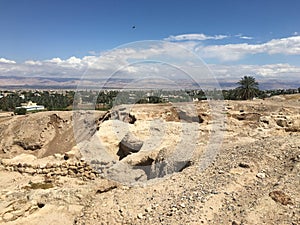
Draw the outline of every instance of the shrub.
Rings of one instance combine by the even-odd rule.
[[[15,114],[18,115],[25,115],[27,112],[28,111],[24,108],[16,108],[14,111]]]

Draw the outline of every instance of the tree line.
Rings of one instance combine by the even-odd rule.
[[[55,93],[51,93],[48,91],[35,92],[29,91],[24,91],[20,93],[10,93],[5,96],[3,96],[0,100],[0,110],[5,111],[13,111],[23,103],[30,101],[37,103],[38,105],[42,105],[48,110],[66,110],[73,102],[75,92],[71,91],[65,94]]]
[[[143,104],[152,103],[152,104],[168,102],[184,102],[194,100],[204,100],[211,96],[215,99],[236,100],[242,100],[253,99],[254,97],[261,98],[266,98],[274,95],[285,94],[300,93],[300,86],[297,91],[296,89],[286,90],[271,90],[263,91],[259,89],[259,85],[253,76],[244,76],[237,82],[238,87],[234,89],[218,91],[214,91],[206,92],[202,90],[170,90],[136,91],[132,91],[128,90],[124,91],[110,90],[100,91],[78,91],[75,95],[75,91],[68,91],[62,94],[57,92],[41,91],[37,92],[31,91],[24,91],[16,93],[11,93],[4,95],[0,95],[0,111],[13,111],[23,103],[31,101],[44,106],[48,110],[65,110],[72,109],[73,105],[80,107],[80,105],[85,105],[93,103],[92,106],[96,109],[105,110],[109,109],[115,105],[126,104]]]

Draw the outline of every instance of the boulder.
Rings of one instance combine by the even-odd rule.
[[[131,167],[131,166],[122,162],[119,162],[115,164],[107,170],[104,171],[104,177],[105,177],[111,180],[127,184],[132,184],[136,182],[143,182],[147,181],[147,177],[146,173],[142,170],[138,168]]]
[[[149,179],[151,179],[163,177],[169,174],[178,173],[176,172],[181,172],[186,168],[192,165],[192,162],[190,161],[174,161],[171,159],[167,160],[164,160],[159,162],[153,163],[149,169],[150,169],[150,171],[146,170],[145,171],[147,174]],[[145,169],[147,168],[145,167],[144,167]]]
[[[142,141],[138,139],[131,133],[127,133],[124,137],[119,144],[119,151],[117,152],[117,156],[118,154],[120,160],[127,156],[128,155],[132,153],[134,153],[139,152],[143,145],[143,141]]]

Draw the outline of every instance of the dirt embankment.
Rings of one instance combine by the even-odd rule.
[[[0,117],[0,158],[0,176],[2,180],[0,187],[0,224],[236,224],[240,225],[269,224],[300,225],[300,94],[253,101],[224,101],[219,113],[227,120],[222,123],[214,121],[214,109],[205,102],[171,105],[147,105],[123,106],[107,114],[102,112],[98,114],[79,112],[75,115],[70,112],[46,112],[20,116]],[[214,159],[205,170],[200,171],[204,156],[209,156],[208,152],[216,146],[215,140],[221,141]],[[189,162],[179,170],[174,170],[178,162]],[[222,139],[210,139],[219,130]],[[75,138],[73,131],[75,126]]]

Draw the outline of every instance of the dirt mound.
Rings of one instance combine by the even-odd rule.
[[[48,155],[52,155],[56,153],[61,153],[72,149],[75,144],[73,136],[72,125],[72,117],[70,112],[39,112],[41,113],[30,114],[23,116],[13,116],[8,118],[0,124],[1,139],[0,144],[0,152],[6,157],[12,157],[18,154],[26,152],[33,154],[39,157],[43,157]]]
[[[203,102],[173,105],[169,104],[122,106],[114,114],[103,112],[96,114],[92,112],[78,112],[74,115],[70,112],[45,112],[20,116],[8,116],[0,117],[1,152],[0,169],[0,224],[211,224],[300,224],[300,178],[300,135],[299,131],[300,95],[261,100],[245,101],[224,101],[224,107],[218,112],[226,118],[225,126],[214,120],[213,110],[207,102]],[[204,171],[201,166],[216,144],[215,140],[222,140],[215,158],[207,166]],[[118,152],[122,141],[139,144],[138,150],[132,148],[120,159]],[[222,131],[222,139],[210,139],[217,128]],[[79,123],[75,132],[81,143],[76,143],[73,135],[74,119]],[[186,163],[181,170],[174,171],[178,162]],[[132,185],[125,184],[128,180],[137,182]],[[134,138],[124,139],[130,133]],[[152,168],[148,172],[144,168]],[[151,172],[157,174],[152,177]]]

